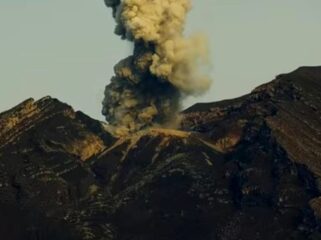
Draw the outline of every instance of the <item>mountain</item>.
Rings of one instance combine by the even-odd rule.
[[[49,97],[36,101],[30,99],[0,115],[0,239],[17,240],[67,239],[130,240],[246,240],[321,239],[321,67],[303,67],[291,73],[280,75],[274,80],[255,89],[251,93],[240,98],[218,102],[197,104],[182,112],[183,120],[179,130],[157,128],[147,129],[127,137],[118,138],[109,133],[107,125],[91,118],[80,112],[76,112],[69,106]]]

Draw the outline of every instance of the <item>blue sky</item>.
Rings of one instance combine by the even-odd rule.
[[[39,98],[50,95],[70,104],[77,110],[81,110],[95,118],[103,119],[100,113],[104,88],[113,74],[113,66],[120,60],[131,53],[130,43],[121,40],[113,34],[114,24],[110,10],[104,7],[103,0],[57,0],[53,1],[43,0],[0,0],[0,29],[1,33],[0,44],[0,112],[9,108],[29,97]],[[185,33],[202,32],[208,36],[211,50],[212,68],[210,73],[213,80],[213,85],[205,96],[187,99],[184,103],[185,107],[199,101],[206,102],[235,97],[247,93],[260,84],[271,80],[278,74],[291,71],[302,65],[321,65],[321,0],[193,0],[194,7],[189,16]]]

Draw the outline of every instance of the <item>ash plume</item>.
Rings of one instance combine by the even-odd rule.
[[[118,135],[128,134],[153,125],[165,125],[176,120],[179,111],[181,99],[189,95],[197,95],[206,91],[210,85],[210,79],[200,71],[201,67],[207,64],[207,55],[208,51],[206,41],[203,37],[196,35],[186,39],[183,35],[184,26],[187,14],[191,7],[190,0],[105,0],[106,6],[113,8],[113,15],[117,24],[115,31],[117,35],[134,43],[133,55],[121,61],[114,67],[115,75],[111,80],[110,84],[106,86],[103,104],[103,113],[110,124],[114,126]]]

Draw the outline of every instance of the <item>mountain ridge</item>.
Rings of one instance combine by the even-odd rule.
[[[76,112],[68,105],[48,97],[36,101],[29,99],[12,109],[0,114],[0,214],[0,219],[4,224],[0,229],[0,235],[7,239],[109,239],[113,240],[184,239],[224,240],[271,239],[321,239],[321,193],[321,94],[321,67],[302,67],[291,73],[277,76],[275,80],[260,86],[248,94],[239,98],[213,103],[196,104],[182,112],[183,118],[181,126],[178,130],[155,128],[144,130],[127,137],[119,138],[113,136],[102,122],[92,119],[81,112]]]

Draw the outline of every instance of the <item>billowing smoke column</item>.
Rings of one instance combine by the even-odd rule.
[[[191,7],[190,0],[105,0],[106,6],[113,8],[113,15],[117,23],[115,33],[126,39],[134,42],[134,50],[133,55],[121,61],[114,67],[115,75],[105,90],[105,98],[103,102],[103,113],[110,124],[114,126],[118,135],[127,134],[154,125],[165,125],[175,120],[180,107],[180,101],[184,96],[200,94],[208,89],[210,84],[210,79],[202,75],[199,67],[207,63],[207,45],[203,37],[195,36],[187,39],[183,37],[183,30],[186,16]]]

